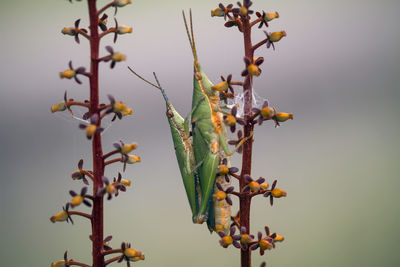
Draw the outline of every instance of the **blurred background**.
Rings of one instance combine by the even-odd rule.
[[[280,18],[270,23],[269,31],[286,30],[288,36],[276,44],[276,50],[260,48],[255,55],[265,57],[262,76],[255,79],[254,90],[280,111],[294,113],[294,119],[275,129],[271,122],[256,128],[253,177],[265,176],[270,184],[276,178],[280,188],[287,190],[287,198],[277,199],[272,208],[263,197],[253,200],[251,212],[251,226],[253,234],[267,226],[285,236],[285,241],[262,257],[253,252],[254,267],[266,260],[269,266],[400,266],[400,249],[399,166],[400,34],[398,23],[399,0],[341,0],[254,0],[253,10],[279,11]],[[133,247],[146,253],[146,260],[136,264],[142,266],[239,266],[240,252],[234,248],[224,249],[219,246],[217,234],[210,235],[205,225],[193,225],[175,157],[161,93],[130,74],[127,65],[150,80],[154,70],[176,108],[185,116],[190,109],[192,88],[192,58],[180,11],[192,8],[199,58],[210,79],[217,84],[221,75],[233,74],[234,80],[238,80],[244,67],[242,37],[236,29],[225,28],[223,18],[210,18],[210,11],[219,5],[217,0],[188,1],[134,0],[132,4],[120,9],[117,15],[119,24],[133,26],[133,34],[121,36],[116,44],[112,44],[112,36],[105,38],[101,45],[101,55],[106,55],[105,46],[110,45],[127,56],[127,62],[119,63],[111,72],[108,64],[101,65],[101,101],[107,101],[106,94],[112,94],[133,108],[134,115],[114,123],[103,134],[104,152],[109,151],[116,140],[139,143],[136,154],[142,156],[142,162],[128,167],[124,176],[133,180],[133,186],[115,199],[105,203],[105,235],[113,234],[112,247],[119,247],[122,241],[132,242]],[[79,122],[66,114],[51,114],[50,106],[62,100],[65,89],[74,100],[88,98],[88,82],[83,78],[83,85],[78,85],[72,80],[60,80],[59,72],[68,68],[68,61],[72,60],[75,67],[82,66],[89,67],[88,45],[84,37],[78,46],[70,36],[61,35],[61,29],[81,18],[81,28],[88,25],[86,1],[69,3],[65,0],[19,1],[3,0],[0,4],[1,59],[0,64],[0,141],[1,155],[0,232],[1,240],[0,257],[2,266],[49,266],[50,262],[61,259],[65,250],[72,259],[90,263],[89,223],[75,216],[75,224],[60,223],[52,224],[49,220],[70,198],[68,190],[80,190],[82,184],[69,178],[82,157],[87,168],[91,166],[90,144],[78,126]],[[106,170],[107,177],[114,177],[123,167],[117,164]],[[261,30],[255,29],[253,36],[254,44],[265,36]],[[113,26],[113,9],[109,9],[109,25]],[[238,167],[240,158],[236,155],[231,162]],[[77,210],[90,211],[83,207]]]

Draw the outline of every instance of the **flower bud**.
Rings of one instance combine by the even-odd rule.
[[[52,105],[51,107],[51,111],[52,113],[66,110],[66,107],[65,102],[60,102],[55,105]]]
[[[70,203],[72,208],[73,208],[81,204],[82,203],[84,198],[80,195],[77,195],[73,197]]]
[[[67,266],[65,261],[64,260],[60,260],[54,263],[51,263],[51,267],[62,267]]]
[[[119,34],[133,33],[132,32],[132,27],[124,26],[126,25],[122,25],[118,27],[117,32]]]
[[[279,242],[284,240],[284,237],[281,235],[279,235],[277,234],[274,239],[274,241]]]
[[[219,165],[217,169],[217,174],[220,175],[225,175],[229,173],[229,169],[226,165],[222,164],[223,165]]]
[[[271,192],[271,195],[276,198],[284,197],[288,196],[287,195],[286,191],[282,190],[278,188],[274,188]]]
[[[76,76],[76,71],[72,69],[68,69],[68,70],[63,71],[65,72],[60,72],[60,78],[65,78],[70,79]]]
[[[262,108],[260,111],[260,113],[263,118],[264,119],[268,119],[272,118],[275,114],[275,110],[272,108],[267,106],[267,107]]]
[[[268,189],[269,185],[267,183],[263,183],[261,184],[260,185],[261,189],[264,190]]]
[[[239,11],[239,15],[242,16],[246,16],[248,12],[247,8],[244,6],[240,6]]]
[[[272,248],[272,244],[268,241],[264,239],[263,239],[258,242],[261,250],[267,250]]]
[[[127,108],[121,112],[123,116],[131,115],[133,112],[131,108]]]
[[[249,184],[250,189],[254,194],[254,192],[258,192],[260,188],[260,184],[256,181],[251,181]]]
[[[227,91],[229,86],[227,81],[223,81],[213,86],[212,88],[214,91],[223,92]]]
[[[252,240],[249,234],[242,234],[241,236],[240,243],[245,244],[247,244],[251,242]]]
[[[120,184],[127,187],[131,186],[131,180],[127,179],[121,179],[119,183]]]
[[[121,7],[125,6],[126,5],[131,4],[131,0],[115,0],[115,2],[114,2],[116,6]]]
[[[258,66],[254,64],[250,64],[247,68],[248,73],[253,76],[257,76],[257,77],[261,74],[260,70]]]
[[[73,36],[76,34],[75,27],[64,27],[61,32],[64,34],[70,35]]]
[[[112,61],[118,62],[123,61],[127,60],[126,59],[126,56],[125,55],[118,52],[114,52],[116,53],[113,53],[111,57]]]
[[[227,236],[222,237],[220,241],[219,241],[221,246],[225,248],[226,248],[233,243],[233,238],[229,235],[225,235]]]
[[[132,257],[136,257],[141,255],[141,252],[136,250],[132,248],[126,248],[123,253],[124,253],[124,255],[130,258]]]
[[[225,123],[229,126],[234,126],[236,124],[236,120],[235,116],[234,116],[230,114],[225,118]]]
[[[137,148],[137,144],[135,143],[131,143],[133,144],[125,144],[121,146],[121,153],[123,154],[127,154],[133,150]]]
[[[126,163],[131,164],[138,162],[142,161],[140,160],[142,159],[138,156],[133,155],[129,155],[127,160]]]
[[[214,195],[216,199],[220,201],[226,199],[227,195],[224,191],[219,191],[221,190],[217,191]]]
[[[218,16],[216,17],[221,17],[225,16],[225,14],[224,10],[218,7],[219,8],[217,8],[213,10],[211,10],[211,17]]]
[[[265,19],[268,21],[270,21],[276,18],[279,18],[279,13],[277,12],[265,12]]]
[[[279,122],[284,122],[288,120],[289,119],[293,120],[293,114],[289,113],[284,113],[280,112],[282,113],[277,113],[275,116],[276,120]]]
[[[91,124],[87,126],[86,129],[86,134],[88,138],[91,138],[96,133],[96,129],[97,129],[96,125],[92,124]]]
[[[286,33],[285,31],[281,31],[279,32],[274,32],[269,35],[269,41],[272,42],[277,42],[282,38],[288,35]]]
[[[61,211],[55,215],[50,218],[51,222],[55,223],[56,222],[61,222],[67,220],[68,216],[68,215],[67,211],[63,210],[64,211]]]

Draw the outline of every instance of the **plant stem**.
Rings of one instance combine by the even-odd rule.
[[[245,79],[243,86],[244,98],[244,119],[246,123],[244,127],[244,136],[249,138],[243,145],[242,163],[240,185],[241,190],[247,185],[243,175],[251,175],[252,149],[253,138],[250,134],[253,132],[254,124],[252,124],[250,120],[252,105],[252,76],[248,75]],[[251,198],[248,192],[240,195],[240,226],[246,227],[247,233],[250,233],[250,210]],[[242,19],[242,26],[244,42],[244,46],[245,56],[251,60],[253,59],[254,53],[251,40],[251,27],[248,17]],[[251,251],[249,248],[246,250],[241,250],[241,267],[251,267]]]
[[[93,193],[92,226],[92,247],[93,267],[104,267],[104,257],[102,253],[103,247],[103,196],[98,196],[98,190],[103,186],[102,177],[104,173],[104,168],[102,146],[100,133],[95,133],[92,143],[93,167]],[[95,114],[99,115],[99,97],[98,74],[99,61],[97,60],[99,56],[99,44],[100,40],[98,30],[98,18],[96,4],[96,0],[88,0],[89,15],[90,23],[90,41],[91,63],[91,76],[89,77],[90,89],[90,115],[93,116]],[[100,125],[101,121],[100,119],[97,125]]]

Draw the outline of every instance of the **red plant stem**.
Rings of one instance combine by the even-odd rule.
[[[102,252],[103,248],[103,196],[98,196],[98,190],[103,186],[102,177],[104,173],[104,168],[102,146],[100,133],[96,133],[92,141],[93,169],[94,182],[93,185],[93,194],[92,225],[92,254],[93,260],[92,267],[104,267],[105,264]],[[97,60],[99,56],[99,44],[100,40],[98,30],[98,15],[96,5],[96,0],[88,0],[89,15],[90,23],[90,38],[91,66],[90,70],[91,74],[89,78],[90,88],[90,113],[92,117],[95,114],[99,115],[99,92],[98,73],[99,61]],[[102,122],[99,120],[98,125]]]
[[[244,137],[250,138],[244,143],[243,148],[242,161],[241,178],[239,182],[241,191],[246,186],[246,182],[243,175],[251,175],[252,149],[253,138],[250,134],[253,132],[254,124],[252,124],[250,120],[252,105],[252,76],[248,75],[245,79],[243,86],[244,94],[244,119],[246,123],[244,127]],[[240,195],[240,226],[246,227],[247,233],[250,233],[250,209],[251,199],[250,194],[247,192]],[[254,51],[252,48],[251,35],[251,26],[248,17],[246,18],[242,17],[242,28],[244,43],[245,56],[251,60],[253,59]],[[251,249],[246,250],[241,250],[241,267],[251,267]]]

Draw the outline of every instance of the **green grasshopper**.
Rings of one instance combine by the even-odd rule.
[[[166,103],[168,120],[174,145],[175,152],[192,214],[192,219],[194,223],[202,224],[206,221],[210,231],[221,231],[228,232],[230,225],[230,206],[225,199],[219,200],[213,197],[214,191],[221,190],[216,187],[216,181],[220,184],[220,188],[226,188],[228,184],[223,175],[218,177],[217,170],[222,159],[225,165],[229,164],[227,159],[232,153],[229,151],[225,126],[223,122],[223,116],[220,111],[219,102],[219,92],[212,89],[213,85],[200,66],[198,61],[193,32],[192,15],[190,11],[190,33],[184,13],[183,16],[188,37],[194,58],[194,84],[192,104],[192,109],[185,119],[178,113],[170,102],[165,92],[154,73],[157,85],[148,81],[129,68],[138,77],[160,90]],[[189,117],[191,117],[192,132],[189,131]],[[245,141],[243,140],[236,149]]]

